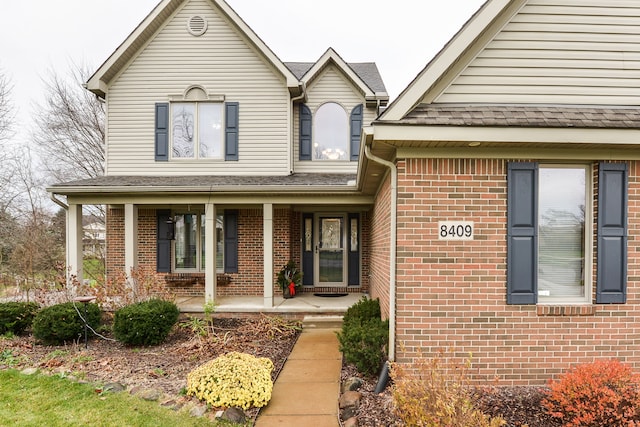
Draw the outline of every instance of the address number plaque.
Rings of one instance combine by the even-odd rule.
[[[439,240],[455,240],[462,241],[474,239],[474,221],[440,221],[438,224],[438,232]]]

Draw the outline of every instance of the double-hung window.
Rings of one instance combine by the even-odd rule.
[[[223,129],[223,104],[210,102],[176,102],[171,104],[171,128],[172,158],[177,159],[222,159],[224,154],[223,143],[224,136]]]
[[[168,210],[158,210],[157,215],[157,272],[204,272],[206,263],[206,258],[208,251],[205,245],[205,214],[201,212],[172,212]],[[238,215],[237,211],[227,210],[223,213],[217,214],[215,223],[216,227],[215,235],[216,255],[215,265],[217,273],[236,273],[238,268],[238,244],[237,221]]]
[[[165,162],[171,160],[216,160],[239,161],[239,102],[185,101],[155,103],[155,160]]]
[[[593,223],[597,223],[596,242],[597,253],[596,266],[596,297],[598,303],[620,303],[626,301],[627,225],[627,165],[623,163],[602,163],[598,167],[597,186],[593,183],[592,165],[529,163],[510,163],[508,168],[507,261],[507,302],[511,304],[525,304],[548,303],[555,304],[590,303],[592,298],[594,234]],[[593,202],[593,190],[597,192],[597,206]],[[594,217],[597,211],[597,222]]]

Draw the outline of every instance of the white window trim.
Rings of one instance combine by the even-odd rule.
[[[178,162],[220,162],[225,160],[224,146],[225,142],[225,115],[224,96],[222,101],[212,100],[210,95],[207,100],[191,100],[180,97],[179,99],[170,101],[169,106],[169,150],[170,160]],[[221,130],[220,128],[221,154],[217,157],[200,157],[199,138],[199,104],[217,104],[221,105]],[[173,109],[178,104],[194,104],[195,108],[194,127],[194,157],[178,157],[174,156],[173,151],[174,138],[173,133]]]
[[[201,273],[205,271],[205,267],[202,263],[202,248],[203,244],[202,237],[202,224],[204,220],[205,212],[200,210],[191,212],[177,211],[172,213],[173,219],[177,215],[181,215],[192,214],[197,215],[197,222],[196,220],[197,227],[196,234],[197,238],[196,251],[196,268],[176,268],[176,238],[171,243],[171,271],[177,273]],[[216,267],[216,274],[224,274],[224,240],[223,238],[222,262],[222,266],[219,268]],[[216,226],[215,242],[217,245],[217,228]],[[222,216],[224,225],[224,214],[218,213],[218,216]]]
[[[327,101],[318,105],[312,113],[312,142],[311,140],[312,148],[311,161],[326,163],[334,162],[337,163],[342,164],[346,162],[350,162],[350,155],[351,157],[350,148],[350,110],[341,103],[336,101]],[[317,114],[320,109],[327,104],[334,104],[340,106],[345,113],[346,123],[346,142],[345,159],[327,159],[315,158],[314,154],[316,145],[316,141],[318,130],[316,123]]]
[[[540,295],[537,296],[537,305],[555,306],[560,305],[566,306],[571,305],[579,305],[592,304],[593,300],[593,270],[594,266],[593,262],[594,234],[594,206],[593,202],[594,194],[593,188],[594,184],[593,173],[593,165],[581,163],[574,164],[570,163],[539,163],[537,168],[570,168],[583,167],[585,171],[585,233],[584,237],[585,251],[584,276],[585,296],[581,298],[568,298],[564,297],[553,300],[540,301]],[[539,197],[539,186],[537,192],[536,197]]]

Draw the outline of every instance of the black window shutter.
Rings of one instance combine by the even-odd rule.
[[[304,104],[300,104],[299,131],[300,133],[299,160],[312,160],[312,115],[310,109]]]
[[[239,102],[227,102],[225,105],[225,160],[230,161],[235,161],[239,160],[238,149],[239,121]]]
[[[238,273],[238,211],[228,210],[224,212],[224,273]]]
[[[507,203],[507,304],[535,304],[537,300],[537,183],[538,165],[534,163],[519,162],[508,164],[507,187],[508,185]]]
[[[168,223],[171,213],[169,210],[158,210],[156,214],[157,218],[157,256],[156,260],[157,266],[157,272],[171,272],[171,242],[169,232],[169,227]]]
[[[314,248],[313,244],[314,240],[313,229],[313,213],[303,213],[302,220],[303,218],[302,227],[303,242],[302,261],[303,283],[304,286],[314,286]],[[311,239],[311,245],[308,249],[305,244],[307,236],[305,237],[306,225],[309,220],[311,225],[309,230],[312,235],[308,237]]]
[[[357,161],[359,156],[361,132],[362,128],[363,118],[363,105],[359,103],[352,111],[350,118],[350,161]]]
[[[169,155],[168,127],[169,117],[169,103],[155,103],[155,161],[168,161]]]
[[[626,303],[627,254],[627,211],[628,199],[627,190],[628,184],[627,163],[607,163],[603,162],[599,164],[597,248],[597,280],[596,303]]]

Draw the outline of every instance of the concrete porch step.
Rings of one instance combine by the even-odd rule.
[[[307,315],[303,317],[302,325],[303,329],[329,329],[340,328],[342,327],[343,319],[343,315]]]

